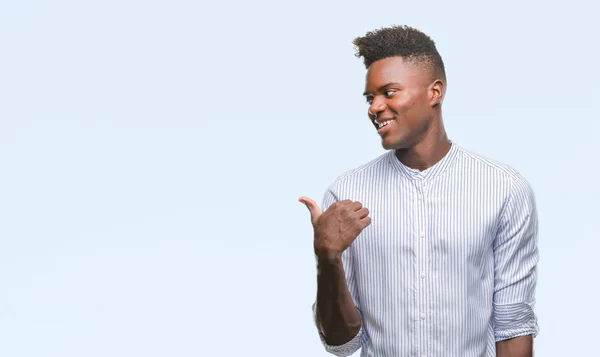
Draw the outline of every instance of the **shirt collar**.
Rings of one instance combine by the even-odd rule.
[[[444,172],[455,160],[460,150],[457,144],[451,141],[450,142],[451,146],[449,151],[442,159],[432,166],[423,171],[411,168],[403,164],[395,155],[395,150],[390,150],[388,157],[393,167],[404,176],[408,178],[429,180]]]

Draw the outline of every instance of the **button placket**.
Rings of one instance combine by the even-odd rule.
[[[419,343],[418,350],[420,354],[424,354],[427,341],[427,322],[428,324],[427,298],[428,294],[427,289],[427,282],[426,275],[428,255],[428,240],[427,223],[426,194],[427,182],[422,175],[418,181],[419,195],[421,198],[418,205],[418,214],[419,218],[418,223],[418,245],[419,249],[418,258],[418,279],[419,302],[418,300],[420,322],[418,328],[418,337]]]

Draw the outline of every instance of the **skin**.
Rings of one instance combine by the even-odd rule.
[[[364,95],[368,105],[368,116],[376,130],[380,123],[392,119],[380,136],[383,149],[394,150],[397,158],[406,166],[420,170],[425,170],[439,161],[449,152],[451,145],[443,124],[441,107],[446,87],[445,80],[428,67],[399,57],[392,57],[376,61],[367,69]],[[317,322],[327,342],[331,345],[341,345],[351,340],[359,332],[361,325],[360,317],[347,286],[341,257],[342,253],[371,222],[366,208],[359,202],[346,201],[336,202],[322,213],[315,201],[306,197],[302,197],[298,200],[305,204],[310,213],[314,232],[314,247],[317,260]],[[496,343],[498,357],[532,357],[532,336],[524,336]]]
[[[496,343],[496,357],[533,357],[533,336],[528,335],[526,336],[520,336],[515,338],[502,341]]]
[[[319,207],[311,198],[301,197],[300,201],[306,204],[310,212],[314,233],[314,248],[317,259],[317,299],[316,320],[329,345],[341,345],[349,341],[358,334],[361,327],[361,319],[348,288],[342,263],[342,252],[354,241],[361,231],[371,223],[368,209],[358,202],[346,200],[333,203],[325,212],[321,212]]]
[[[405,60],[400,57],[391,57],[374,62],[369,68],[366,75],[365,98],[369,104],[368,115],[372,121],[383,121],[387,119],[392,119],[386,134],[382,135],[382,146],[388,150],[395,150],[396,155],[401,162],[407,166],[420,170],[424,170],[432,166],[446,155],[450,149],[450,144],[442,120],[441,106],[445,92],[445,82],[441,79],[437,79],[432,70]]]

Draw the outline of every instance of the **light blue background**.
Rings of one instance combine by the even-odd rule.
[[[536,355],[549,357],[591,355],[597,352],[598,292],[600,124],[597,109],[600,92],[597,9],[590,1],[521,1],[486,5],[482,2],[343,2],[309,1],[288,2],[106,1],[1,1],[0,11],[0,357],[59,356],[325,356],[312,323],[311,306],[317,290],[308,211],[296,199],[304,194],[320,202],[325,189],[338,175],[383,153],[378,137],[368,121],[363,97],[364,67],[354,55],[351,39],[373,29],[394,24],[410,24],[433,36],[446,63],[449,84],[444,106],[445,123],[451,139],[464,147],[516,167],[530,181],[536,192],[541,222],[540,248],[541,256],[537,310],[541,331],[536,341]]]

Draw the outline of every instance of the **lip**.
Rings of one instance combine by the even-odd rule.
[[[390,129],[390,126],[395,125],[395,120],[392,120],[390,123],[385,126],[382,127],[377,130],[377,133],[382,136],[386,134]],[[387,119],[385,120],[381,120],[384,121],[389,120],[391,119]]]
[[[390,118],[378,118],[374,120],[380,123],[381,123],[385,122],[389,120],[393,120],[396,118],[392,117],[388,117]]]
[[[387,118],[371,118],[371,121],[373,125],[374,125],[376,129],[379,129],[379,124],[380,124],[387,121],[391,120],[395,120],[395,118],[394,117],[391,117]]]

